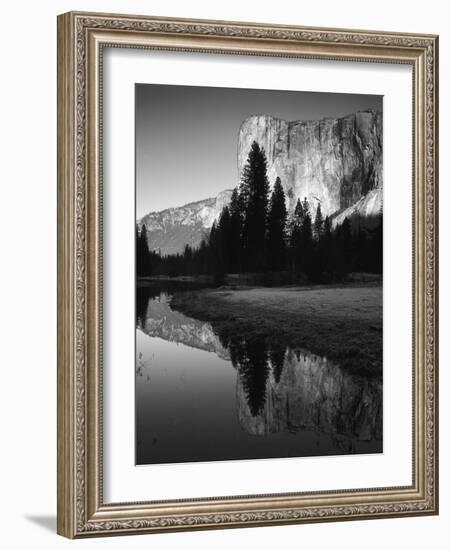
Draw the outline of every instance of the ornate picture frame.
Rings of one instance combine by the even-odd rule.
[[[426,515],[438,513],[438,229],[438,36],[428,35],[269,25],[262,24],[71,12],[58,16],[58,533],[70,538],[155,532]],[[104,503],[103,453],[103,272],[102,225],[103,191],[102,120],[103,52],[106,47],[230,54],[379,63],[403,64],[412,67],[412,104],[413,149],[412,153],[413,319],[411,352],[413,368],[412,469],[412,485],[242,496],[167,500],[154,500],[150,493],[146,502]]]

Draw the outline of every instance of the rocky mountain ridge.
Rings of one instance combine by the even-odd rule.
[[[138,221],[139,229],[145,224],[147,231],[149,247],[166,255],[181,252],[186,244],[196,248],[211,227],[214,221],[219,215],[224,206],[228,204],[231,198],[232,190],[225,190],[214,197],[194,202],[178,207],[169,208],[159,212],[151,212]]]

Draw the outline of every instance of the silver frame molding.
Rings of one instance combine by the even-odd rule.
[[[220,528],[438,514],[438,257],[438,166],[438,36],[229,22],[70,12],[58,17],[58,533],[70,538],[169,531]],[[102,493],[102,104],[102,52],[104,47],[125,47],[237,54],[409,64],[413,69],[413,244],[413,402],[413,484],[406,487],[260,495],[155,502],[125,503],[104,504]]]

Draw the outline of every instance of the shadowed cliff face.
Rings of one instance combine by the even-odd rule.
[[[326,359],[307,352],[287,349],[278,356],[278,360],[272,357],[266,362],[267,368],[265,390],[256,404],[250,400],[245,376],[239,376],[237,387],[237,399],[239,420],[243,428],[249,433],[260,436],[280,432],[295,432],[299,430],[308,430],[358,441],[380,441],[382,434],[382,393],[381,380],[377,378],[364,378],[347,373]],[[259,368],[258,377],[262,378],[262,372]]]
[[[242,173],[252,142],[257,141],[265,150],[268,162],[268,175],[271,185],[279,176],[289,202],[289,208],[293,209],[297,199],[307,197],[315,210],[320,201],[323,215],[330,215],[349,208],[372,191],[372,200],[364,206],[368,211],[363,215],[376,215],[381,211],[382,179],[382,113],[370,110],[355,113],[338,119],[329,118],[317,121],[297,121],[289,122],[266,115],[256,115],[248,118],[241,125],[238,142],[238,171]]]

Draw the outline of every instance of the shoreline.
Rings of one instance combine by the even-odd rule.
[[[282,343],[294,349],[304,349],[333,361],[356,374],[375,376],[382,376],[382,288],[377,284],[353,285],[346,284],[332,287],[323,285],[313,286],[251,287],[233,288],[228,286],[175,293],[171,301],[171,307],[191,317],[210,323],[224,342],[245,338],[249,340],[262,341],[268,346],[276,347]]]
[[[288,277],[279,276],[279,274],[267,274],[226,274],[223,278],[217,279],[210,275],[193,275],[171,276],[162,275],[143,277],[136,277],[136,286],[141,286],[150,285],[153,283],[195,283],[208,285],[212,288],[224,287],[228,288],[237,287],[248,288],[252,287],[273,288],[287,288],[291,287],[300,288],[329,288],[352,287],[382,286],[382,276],[378,274],[366,273],[351,273],[344,281],[337,281],[314,283],[299,279],[295,280]]]

